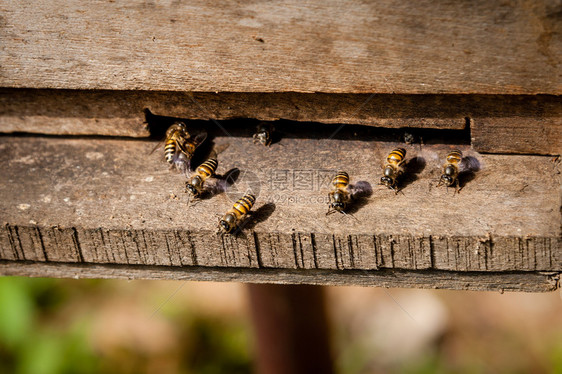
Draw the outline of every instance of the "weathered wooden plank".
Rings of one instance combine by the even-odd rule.
[[[253,283],[332,285],[351,285],[385,287],[467,290],[490,291],[502,292],[506,291],[525,292],[549,292],[559,288],[560,273],[512,272],[457,272],[430,270],[426,271],[398,270],[388,269],[368,271],[346,270],[317,270],[305,271],[294,269],[270,269],[189,267],[184,268],[149,266],[131,266],[107,264],[43,263],[34,262],[0,261],[0,275],[5,276],[52,277],[61,278],[149,279],[164,280],[240,282]]]
[[[168,170],[160,151],[150,154],[154,141],[94,139],[69,139],[0,136],[0,170],[4,178],[0,186],[0,209],[3,225],[0,229],[0,259],[21,261],[80,262],[105,264],[313,270],[364,270],[389,269],[467,271],[561,271],[562,263],[560,174],[556,174],[550,157],[490,155],[475,154],[468,146],[456,145],[480,163],[480,170],[465,180],[460,195],[435,186],[444,156],[452,145],[409,145],[376,141],[286,138],[268,148],[252,144],[251,138],[213,138],[215,144],[231,144],[219,157],[219,173],[239,167],[241,176],[229,192],[189,205],[184,189],[185,176]],[[353,208],[353,218],[340,215],[325,216],[330,177],[339,169],[347,170],[354,181],[365,181],[373,186],[373,195]],[[407,148],[407,158],[423,159],[424,167],[411,177],[399,195],[377,184],[381,173],[379,165],[389,151],[399,145]],[[248,187],[257,194],[256,213],[239,237],[217,235],[217,220]]]
[[[471,130],[472,142],[475,149],[481,152],[502,153],[510,153],[545,154],[558,155],[562,154],[562,117],[532,118],[522,118],[515,117],[511,118],[473,118],[470,126]],[[560,105],[562,108],[562,98],[560,98]]]
[[[3,42],[0,51],[0,86],[46,88],[246,92],[427,93],[562,94],[562,83],[560,65],[562,59],[561,4],[555,0],[529,2],[512,0],[500,4],[483,0],[466,2],[424,0],[413,3],[402,3],[390,0],[366,3],[357,1],[274,2],[258,1],[246,4],[191,1],[187,3],[169,2],[92,2],[51,0],[42,2],[8,1],[0,2],[0,37]]]
[[[149,122],[163,119],[157,114],[186,119],[213,119],[222,121],[243,118],[272,121],[281,119],[304,122],[319,122],[329,124],[358,124],[391,128],[463,130],[470,127],[473,145],[477,151],[494,153],[560,154],[562,138],[562,103],[560,97],[549,95],[528,96],[496,95],[425,95],[262,93],[202,93],[64,90],[36,89],[0,89],[0,133],[20,132],[63,135],[102,135],[136,137],[146,137],[150,134],[145,123],[144,109],[150,109]],[[301,131],[310,126],[302,124]]]

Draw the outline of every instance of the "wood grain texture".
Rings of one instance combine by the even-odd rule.
[[[165,2],[46,1],[38,2],[23,1],[0,3],[0,39],[0,86],[9,87],[227,92],[266,92],[405,93],[562,94],[561,63],[562,58],[561,5],[557,0],[491,2],[484,0],[467,2],[426,0],[413,3],[390,0],[375,2],[346,1],[280,2],[254,1],[249,3]]]
[[[501,153],[535,154],[558,155],[562,154],[562,117],[558,117],[538,118],[534,119],[528,118],[520,118],[515,116],[511,118],[476,118],[472,120],[470,124],[473,147],[480,152]]]
[[[152,114],[195,120],[233,120],[247,118],[248,127],[252,127],[256,120],[273,121],[282,119],[301,122],[303,130],[311,126],[305,122],[318,122],[328,124],[357,124],[406,130],[431,129],[463,130],[470,127],[473,147],[479,152],[527,154],[560,154],[562,138],[562,102],[559,96],[545,95],[451,95],[343,94],[263,93],[195,93],[128,91],[102,91],[31,89],[0,89],[0,133],[18,132],[61,135],[92,135],[146,137],[150,134],[145,124],[144,109],[150,109]]]
[[[261,283],[286,284],[335,285],[350,285],[384,287],[444,289],[507,292],[547,292],[559,289],[560,273],[510,272],[456,272],[432,270],[418,271],[390,269],[383,269],[375,271],[342,270],[312,270],[308,271],[285,269],[219,268],[205,267],[177,267],[98,264],[54,263],[7,261],[0,261],[0,275],[7,276],[49,277],[61,278],[142,279],[165,280]]]
[[[324,139],[283,139],[269,148],[252,144],[251,138],[214,138],[215,144],[231,144],[219,157],[219,174],[236,167],[241,171],[239,179],[228,192],[188,206],[184,175],[169,171],[160,152],[149,154],[155,142],[135,140],[73,139],[0,136],[0,170],[4,178],[0,188],[2,225],[0,229],[0,259],[19,262],[114,264],[142,266],[201,267],[234,269],[357,270],[399,269],[420,271],[431,270],[462,272],[562,271],[560,175],[549,157],[482,155],[460,145],[464,152],[479,161],[481,168],[466,184],[459,195],[435,186],[444,156],[451,145],[406,146],[409,158],[423,158],[425,165],[398,195],[377,184],[381,171],[379,166],[388,151],[401,144],[385,142]],[[353,182],[364,181],[373,184],[373,196],[351,208],[354,218],[338,214],[325,217],[329,181],[337,169],[348,170]],[[217,220],[248,187],[258,195],[254,214],[238,237],[216,235]]]

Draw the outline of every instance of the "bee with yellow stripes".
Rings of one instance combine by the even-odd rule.
[[[331,214],[335,212],[339,212],[343,214],[347,214],[345,211],[349,204],[357,197],[361,197],[370,195],[372,191],[370,186],[367,182],[361,181],[354,185],[350,184],[350,179],[348,173],[340,170],[331,181],[332,189],[328,194],[329,200],[329,205],[327,215]]]
[[[206,191],[215,194],[223,192],[227,189],[228,183],[225,177],[217,175],[216,172],[218,165],[218,154],[222,152],[230,146],[227,142],[212,150],[208,159],[195,169],[195,171],[186,183],[186,190],[193,197],[197,199]],[[213,177],[214,183],[206,182]]]
[[[446,157],[446,162],[443,166],[442,173],[439,182],[437,186],[446,185],[444,186],[448,187],[455,185],[455,191],[457,194],[460,190],[459,186],[460,186],[458,177],[460,172],[463,165],[463,153],[459,150],[452,150]]]
[[[394,190],[396,194],[400,191],[397,187],[397,180],[403,172],[403,165],[405,160],[406,152],[405,148],[396,148],[387,156],[386,163],[383,168],[383,176],[381,177],[380,184],[386,186],[390,189]]]
[[[196,169],[193,175],[189,179],[186,183],[186,190],[195,198],[199,198],[204,190],[204,187],[206,180],[215,175],[218,165],[218,161],[216,157],[211,157],[204,162],[198,167]]]
[[[182,122],[176,122],[170,126],[166,132],[164,143],[164,154],[166,162],[183,172],[187,172],[190,166],[190,162],[198,146],[206,140],[207,133],[203,132],[192,138],[187,129],[186,124]]]
[[[250,211],[254,204],[256,199],[253,194],[246,194],[245,196],[236,201],[231,209],[226,212],[226,213],[219,222],[219,231],[223,233],[232,233],[238,229],[240,224],[246,216]]]

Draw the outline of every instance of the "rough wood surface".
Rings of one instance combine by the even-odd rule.
[[[8,276],[71,278],[140,279],[197,281],[214,281],[281,284],[344,285],[411,288],[468,290],[490,291],[543,292],[553,291],[559,288],[560,273],[520,272],[459,272],[428,270],[420,271],[389,269],[382,269],[374,271],[343,270],[310,270],[230,268],[145,266],[128,265],[98,264],[55,263],[0,261],[0,274]]]
[[[562,117],[522,118],[514,116],[510,118],[476,118],[472,120],[470,125],[473,147],[480,152],[501,153],[536,154],[543,154],[558,155],[562,154]],[[562,97],[560,100],[560,106],[562,109]]]
[[[406,145],[386,142],[325,139],[284,139],[268,148],[252,144],[251,138],[214,138],[215,144],[231,144],[219,157],[219,174],[236,167],[242,172],[229,192],[188,206],[183,175],[169,171],[160,152],[149,154],[156,142],[134,140],[74,139],[0,136],[0,170],[2,174],[0,210],[3,225],[0,229],[0,260],[20,261],[198,267],[352,270],[400,269],[495,272],[500,271],[562,271],[560,174],[550,157],[486,155],[477,154],[464,145],[459,147],[468,155],[478,160],[481,168],[466,184],[459,195],[435,186],[444,155],[453,145]],[[368,200],[359,201],[352,209],[353,217],[338,214],[326,217],[328,184],[337,169],[348,170],[353,181],[369,181],[374,191]],[[397,145],[406,146],[409,158],[418,157],[425,164],[398,195],[378,184],[382,159]],[[216,235],[217,220],[248,187],[258,194],[255,213],[238,237]]]
[[[467,2],[435,1],[400,2],[389,0],[374,2],[345,1],[281,2],[256,1],[245,4],[196,1],[184,2],[123,2],[50,0],[41,2],[19,1],[0,2],[0,39],[0,86],[38,88],[257,92],[407,93],[562,94],[561,64],[562,58],[562,5],[557,0],[492,2],[485,0]]]
[[[137,137],[147,137],[149,133],[144,123],[145,119],[144,109],[150,109],[153,114],[189,119],[212,119],[221,121],[243,118],[271,121],[282,119],[303,122],[303,128],[310,127],[304,122],[317,122],[329,124],[358,124],[389,128],[462,130],[470,127],[473,147],[478,151],[487,153],[558,154],[562,153],[562,102],[560,97],[549,95],[425,95],[262,93],[192,93],[164,92],[13,89],[0,89],[0,133],[20,132],[61,135],[99,135]]]

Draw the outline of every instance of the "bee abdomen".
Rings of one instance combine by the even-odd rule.
[[[447,155],[446,160],[449,163],[457,164],[461,162],[462,158],[462,152],[459,150],[454,150]]]
[[[207,160],[197,168],[197,172],[202,174],[206,176],[207,177],[214,175],[218,166],[218,162],[217,159],[213,158]]]
[[[337,188],[342,188],[346,187],[349,183],[349,177],[348,173],[341,171],[336,174],[336,175],[332,181],[333,186]]]
[[[170,139],[166,141],[166,142],[164,150],[165,158],[168,163],[172,163],[173,161],[174,156],[176,152],[176,145],[174,139]]]
[[[387,160],[388,163],[392,163],[397,164],[401,163],[404,159],[406,154],[406,150],[403,148],[396,148],[388,155]]]
[[[241,214],[243,215],[248,213],[251,209],[252,207],[255,202],[255,196],[251,194],[248,194],[241,198],[234,204],[233,208]]]

